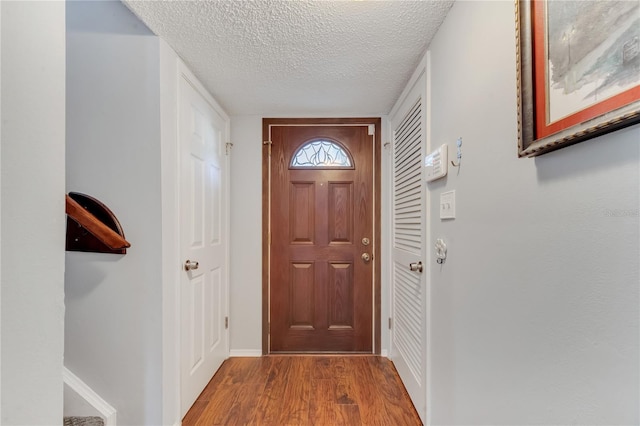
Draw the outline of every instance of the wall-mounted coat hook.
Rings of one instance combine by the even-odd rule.
[[[70,192],[66,197],[66,212],[68,216],[67,222],[66,251],[73,251],[96,252],[103,253],[126,254],[126,248],[130,247],[130,243],[125,239],[123,230],[117,218],[105,205],[98,200],[85,194]]]
[[[461,148],[462,144],[462,137],[459,137],[457,140],[456,144],[457,146],[457,153],[456,157],[457,161],[457,165],[452,159],[451,164],[451,165],[455,167],[459,167],[461,163],[462,152]]]

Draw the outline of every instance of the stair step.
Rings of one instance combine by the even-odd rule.
[[[100,417],[64,417],[64,426],[104,426],[104,420]]]

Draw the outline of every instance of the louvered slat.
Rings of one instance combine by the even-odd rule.
[[[421,361],[420,345],[421,341],[420,324],[419,320],[421,316],[420,277],[416,274],[411,274],[406,272],[406,266],[395,262],[394,265],[394,275],[395,325],[394,342],[419,384],[421,381]]]
[[[423,207],[422,200],[423,189],[422,182],[422,145],[424,138],[422,126],[422,105],[420,101],[414,105],[394,132],[393,197],[393,238],[394,248],[410,253],[420,258],[422,251]],[[396,260],[393,264],[394,318],[394,346],[405,362],[418,385],[422,385],[422,326],[421,322],[423,307],[422,297],[421,276],[408,270],[406,264],[401,264]]]
[[[422,194],[422,180],[421,142],[423,137],[421,127],[422,105],[419,100],[413,107],[394,133],[394,239],[394,247],[417,254],[421,252],[421,222],[413,220],[408,222],[408,218],[414,219],[416,213],[421,214],[420,198]]]

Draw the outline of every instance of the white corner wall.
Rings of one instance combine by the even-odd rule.
[[[447,179],[428,185],[435,201],[443,191],[456,190],[456,220],[439,221],[437,201],[430,207],[432,237],[446,240],[449,256],[443,267],[428,259],[432,282],[429,320],[431,337],[428,414],[431,424],[443,425],[584,424],[639,424],[639,281],[639,202],[640,126],[629,128],[533,159],[517,159],[517,149],[514,2],[457,1],[431,44],[432,73],[431,96],[431,144],[447,143],[454,154],[456,138],[463,137],[462,168],[450,168]]]
[[[1,310],[2,302],[1,296],[2,282],[2,267],[1,269],[2,261],[2,256],[1,243],[0,244],[0,423],[2,418],[2,387],[1,378],[2,364],[1,360],[2,356],[2,341],[1,337],[2,333],[2,308]],[[2,71],[1,73],[2,65],[2,23],[2,5],[0,2],[0,147],[1,147],[2,135]],[[2,181],[1,177],[2,163],[1,149],[0,150],[0,241],[1,241],[2,207],[1,187]]]
[[[2,369],[0,373],[2,398],[0,423],[7,425],[48,425],[61,423],[63,391],[62,378],[64,311],[63,295],[64,283],[65,208],[64,203],[65,131],[65,2],[3,2],[1,21],[1,106],[2,118],[1,137],[2,205],[1,218],[2,288],[1,325]]]
[[[260,355],[262,351],[262,177],[262,116],[231,116],[231,140],[233,144],[230,169],[231,177],[230,203],[231,207],[230,251],[230,283],[229,287],[230,319],[230,352],[232,356],[247,355]]]
[[[108,403],[116,408],[119,425],[141,425],[162,424],[163,361],[162,352],[162,267],[160,60],[160,42],[120,1],[67,2],[67,190],[89,194],[104,202],[117,216],[131,245],[126,255],[67,252],[66,294],[65,365]]]

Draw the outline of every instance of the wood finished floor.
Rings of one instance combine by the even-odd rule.
[[[183,420],[182,426],[241,425],[283,426],[322,425],[372,425],[409,426],[422,424],[392,363],[386,358],[374,356],[269,356],[260,358],[230,358],[224,362]]]

